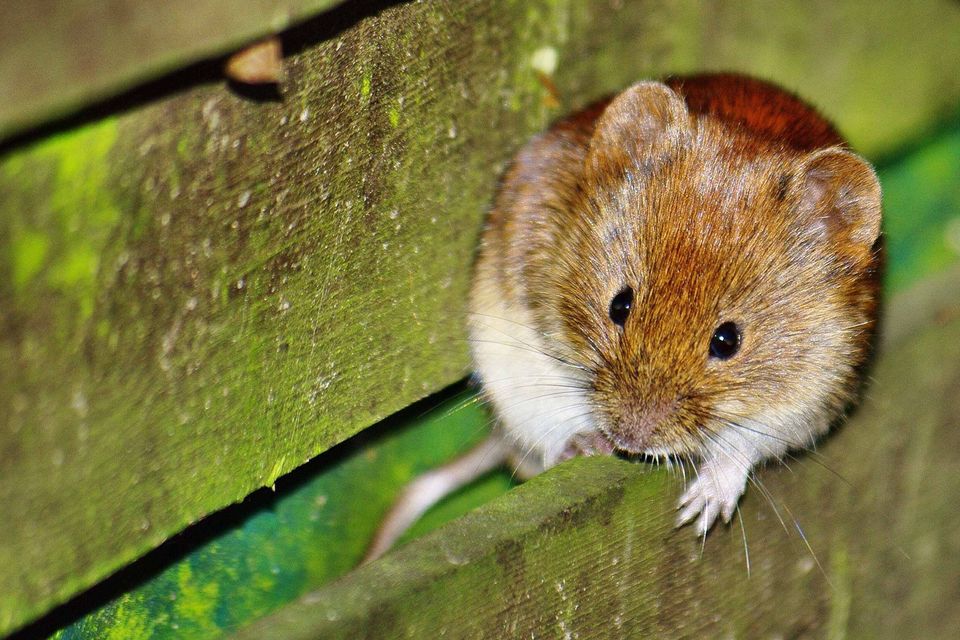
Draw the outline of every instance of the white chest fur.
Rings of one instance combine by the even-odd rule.
[[[476,371],[480,376],[486,397],[493,406],[501,431],[515,448],[518,466],[535,473],[556,464],[573,434],[595,430],[594,420],[581,370],[576,365],[566,362],[556,354],[556,344],[533,328],[531,315],[523,309],[509,307],[495,296],[475,292],[470,322],[471,345]]]

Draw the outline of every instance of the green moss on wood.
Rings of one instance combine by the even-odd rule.
[[[478,404],[455,399],[427,413],[416,407],[378,427],[379,437],[368,438],[322,456],[311,464],[309,481],[299,477],[279,482],[275,494],[262,492],[253,499],[253,504],[266,503],[229,530],[85,618],[58,633],[59,640],[93,639],[108,636],[148,638],[214,638],[267,614],[334,576],[344,574],[358,562],[381,514],[388,508],[395,486],[447,458],[483,437],[487,416]],[[459,513],[504,490],[507,474],[498,474],[483,483],[469,495],[461,495],[443,505],[421,528],[437,527],[438,519],[452,512]]]
[[[87,127],[58,135],[27,151],[14,154],[0,166],[2,184],[22,186],[20,190],[8,189],[4,200],[8,209],[2,223],[7,230],[7,266],[14,304],[25,309],[37,303],[37,296],[42,290],[55,295],[78,314],[77,323],[82,324],[92,313],[98,291],[97,274],[112,231],[121,216],[120,206],[115,202],[109,175],[109,156],[117,138],[117,119],[108,119]],[[40,183],[44,190],[40,194],[29,192],[27,186]]]

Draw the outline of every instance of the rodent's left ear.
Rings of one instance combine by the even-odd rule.
[[[646,81],[634,84],[616,96],[598,119],[591,140],[587,160],[587,170],[601,173],[649,159],[681,141],[690,130],[689,113],[685,103],[681,97],[662,82]]]
[[[868,253],[880,235],[882,212],[880,184],[872,167],[858,155],[837,146],[813,152],[805,158],[802,171],[802,182],[799,200],[799,213],[808,232],[827,235],[835,242],[862,255],[865,249]]]

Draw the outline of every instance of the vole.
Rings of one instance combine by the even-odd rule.
[[[830,123],[796,96],[767,82],[735,74],[713,74],[638,83],[559,122],[520,151],[505,174],[483,233],[470,300],[469,331],[475,370],[497,422],[493,436],[465,456],[411,482],[388,516],[369,550],[367,560],[379,555],[436,500],[498,465],[506,463],[526,478],[575,455],[621,453],[689,461],[696,473],[679,500],[677,526],[695,520],[695,533],[705,535],[718,517],[729,523],[753,469],[760,463],[809,446],[831,426],[854,399],[876,326],[880,269],[881,189],[872,166],[852,151]]]

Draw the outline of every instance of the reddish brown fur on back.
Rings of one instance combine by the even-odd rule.
[[[846,143],[830,123],[814,109],[791,93],[757,79],[735,74],[706,74],[691,76],[677,76],[668,78],[665,83],[684,97],[691,113],[709,115],[720,120],[741,125],[766,140],[779,141],[798,150],[812,150]]]

